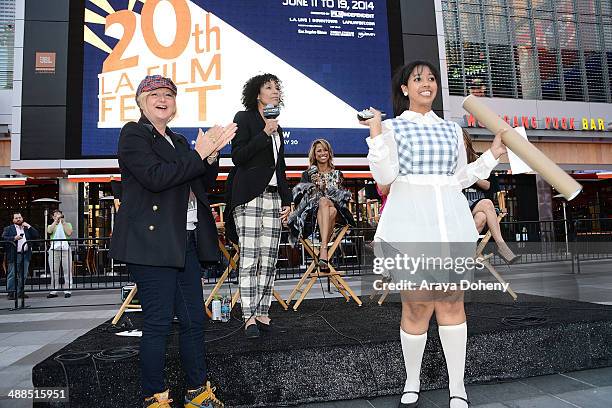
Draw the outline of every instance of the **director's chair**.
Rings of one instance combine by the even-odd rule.
[[[502,284],[506,284],[506,282],[489,261],[493,254],[488,254],[484,255],[483,252],[487,244],[492,237],[490,229],[483,235],[479,235],[479,241],[476,249],[474,259],[478,261]],[[507,214],[506,202],[505,198],[506,192],[500,190],[497,194],[498,210],[497,222],[499,223]],[[373,291],[369,299],[374,299],[375,297],[381,295],[378,301],[378,305],[382,305],[389,293],[389,288],[384,291]],[[509,285],[507,291],[515,301],[518,297]]]
[[[219,220],[216,224],[218,233],[218,245],[221,252],[228,262],[228,265],[208,296],[205,302],[205,309],[208,316],[212,318],[212,313],[209,308],[210,304],[221,288],[229,276],[232,270],[236,270],[238,273],[239,251],[239,246],[232,242],[230,250],[229,252],[226,246],[224,238],[225,232],[225,223],[223,219],[223,211],[225,204],[223,203],[211,205],[211,208],[217,208],[220,215]],[[272,294],[285,311],[289,308],[275,289]],[[240,292],[237,288],[231,299],[231,306],[232,310],[240,296]]]
[[[286,302],[289,306],[298,293],[301,293],[292,309],[296,311],[314,285],[318,278],[327,277],[334,285],[347,302],[352,298],[360,307],[363,303],[344,279],[339,271],[330,263],[328,266],[329,270],[322,271],[318,263],[319,259],[320,243],[315,243],[311,240],[307,238],[299,238],[304,250],[313,258],[305,272],[289,296]],[[342,241],[349,230],[348,224],[340,228],[336,228],[333,233],[329,243],[328,256],[328,260],[331,261],[335,252],[339,247]]]
[[[476,249],[474,258],[486,267],[489,272],[502,284],[507,284],[503,278],[490,263],[489,260],[493,255],[492,253],[484,255],[483,252],[487,244],[492,237],[490,229],[485,234],[479,236],[480,240]],[[506,191],[500,191],[497,193],[498,209],[497,223],[500,223],[503,218],[507,215],[506,198]],[[510,296],[515,300],[517,299],[516,293],[512,290],[509,284],[507,290]]]

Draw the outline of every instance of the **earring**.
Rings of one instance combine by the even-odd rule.
[[[405,95],[403,96],[408,96],[408,93],[406,92],[402,93]]]

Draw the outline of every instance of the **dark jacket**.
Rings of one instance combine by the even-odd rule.
[[[226,211],[225,215],[227,236],[230,241],[237,243],[238,239],[233,220],[232,211],[236,206],[247,203],[264,192],[275,171],[282,205],[289,206],[292,200],[285,173],[286,167],[284,155],[284,143],[280,126],[277,131],[281,136],[278,157],[275,166],[272,138],[264,132],[265,122],[258,110],[239,111],[234,117],[234,121],[238,126],[238,131],[232,142],[232,149],[231,156],[235,167],[230,171],[226,186]]]
[[[167,128],[167,132],[174,144],[174,149],[168,142],[144,117],[138,123],[129,122],[122,128],[119,140],[118,157],[121,170],[121,206],[118,211],[111,240],[110,253],[112,258],[124,262],[145,265],[182,268],[185,264],[186,242],[186,221],[190,187],[198,201],[197,248],[200,261],[218,261],[218,242],[216,228],[207,197],[207,190],[214,182],[218,173],[218,162],[210,165],[195,152],[184,137]]]
[[[5,244],[6,258],[9,263],[15,261],[17,250],[17,241],[14,241],[14,239],[17,234],[17,231],[14,224],[11,225],[4,228],[2,236],[2,241],[11,241],[6,243]],[[27,241],[39,239],[39,232],[33,227],[28,228],[24,228],[25,237]],[[24,254],[24,258],[30,259],[32,254],[32,250],[31,245],[26,242]],[[9,242],[13,242],[16,244],[14,245]]]

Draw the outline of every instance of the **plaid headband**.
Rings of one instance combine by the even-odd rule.
[[[171,79],[163,77],[160,75],[149,75],[144,78],[139,85],[136,92],[136,99],[143,92],[149,92],[161,88],[167,88],[173,91],[176,96],[177,92],[177,88]]]

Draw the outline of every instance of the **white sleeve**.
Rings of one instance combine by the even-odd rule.
[[[366,139],[369,149],[367,157],[374,180],[381,185],[389,185],[395,180],[399,172],[399,164],[397,148],[393,130],[389,130],[383,123],[383,133],[373,138],[369,137]]]
[[[495,159],[490,150],[485,151],[476,161],[468,164],[467,161],[467,155],[462,132],[458,124],[457,123],[458,151],[458,155],[457,166],[455,176],[462,188],[466,188],[469,187],[479,180],[483,180],[488,178],[491,172],[496,166],[500,160]]]

